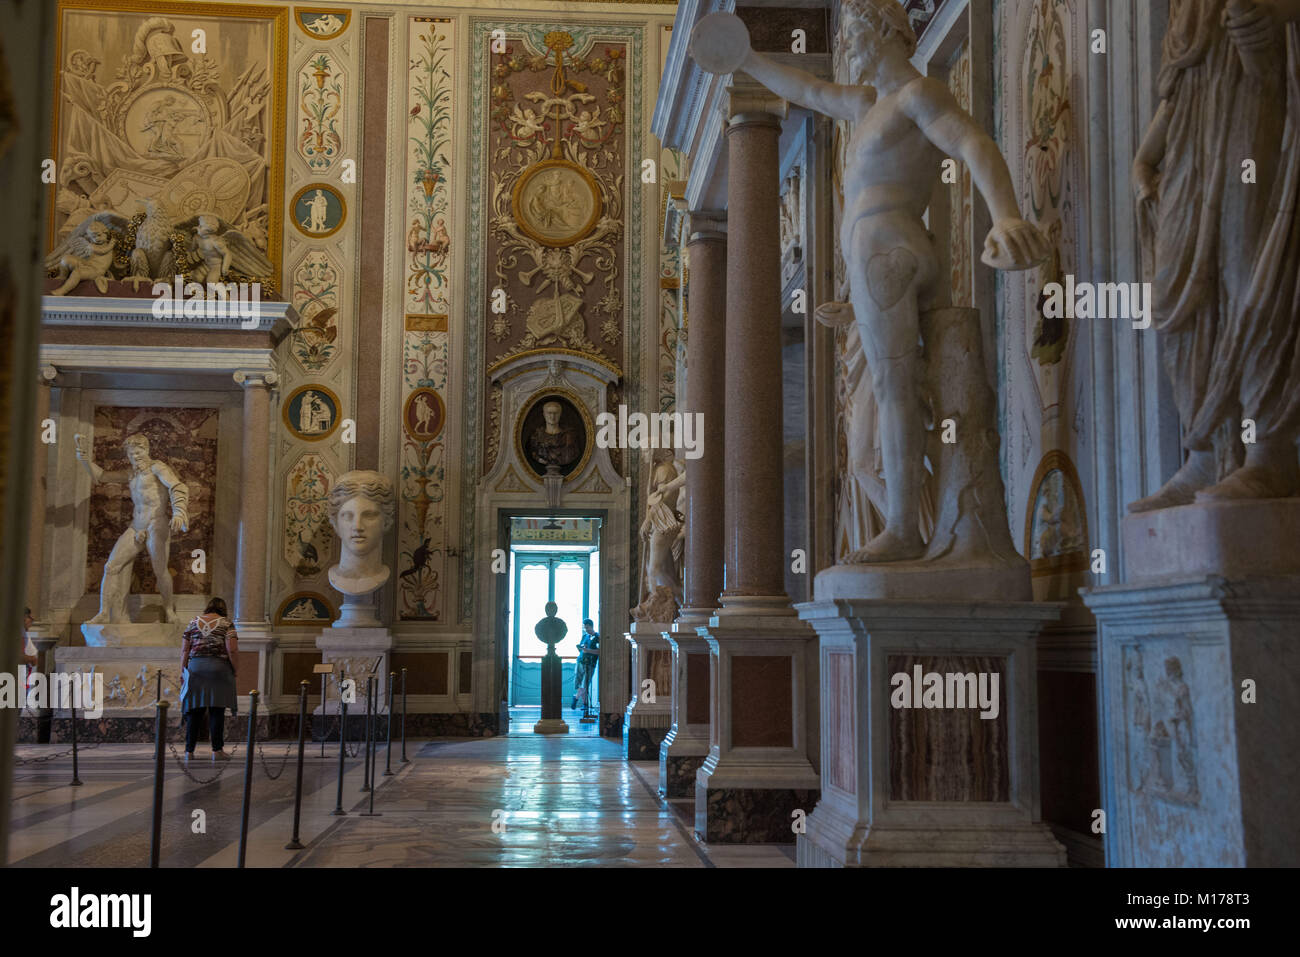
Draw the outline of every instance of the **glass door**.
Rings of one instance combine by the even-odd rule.
[[[541,706],[541,659],[546,653],[546,644],[536,637],[533,627],[544,617],[546,602],[553,601],[558,605],[557,616],[567,624],[566,637],[555,647],[563,662],[562,697],[571,698],[578,642],[581,636],[583,619],[589,617],[591,593],[591,562],[589,553],[541,552],[513,551],[512,555],[514,568],[513,599],[511,612],[513,656],[511,691],[511,704],[517,706]]]

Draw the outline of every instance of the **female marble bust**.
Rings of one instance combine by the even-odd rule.
[[[390,480],[378,471],[360,470],[347,473],[340,478],[329,494],[328,505],[329,520],[342,545],[339,564],[329,568],[329,581],[336,590],[347,596],[362,596],[371,594],[389,579],[391,571],[382,561],[383,536],[394,524],[396,505],[395,494]]]

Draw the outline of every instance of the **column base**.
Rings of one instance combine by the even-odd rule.
[[[991,822],[987,825],[966,827],[934,827],[921,824],[926,812],[917,811],[917,826],[876,827],[868,828],[858,827],[850,820],[821,806],[807,819],[807,832],[797,837],[796,866],[830,868],[863,867],[1064,867],[1066,862],[1065,851],[1044,824]]]
[[[696,778],[695,833],[698,838],[708,844],[795,844],[797,835],[795,830],[815,806],[820,792],[817,787],[791,788],[711,787],[702,782],[707,772],[702,768]]]
[[[673,651],[674,676],[672,710],[673,722],[659,749],[659,792],[668,799],[694,798],[696,773],[709,753],[709,648],[707,640],[699,636],[698,628],[709,624],[713,609],[686,609],[673,625],[670,633],[665,636]]]
[[[562,719],[541,719],[534,724],[533,729],[535,734],[565,734],[569,733],[570,729],[567,723]]]

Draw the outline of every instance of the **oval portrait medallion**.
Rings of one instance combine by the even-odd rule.
[[[446,411],[442,398],[435,389],[425,387],[413,391],[408,397],[404,405],[403,416],[403,426],[408,435],[416,441],[425,442],[433,440],[441,433],[446,421]]]
[[[566,159],[556,158],[533,164],[521,174],[512,191],[512,213],[522,232],[541,244],[555,247],[569,245],[586,235],[594,228],[602,212],[602,202],[599,186],[589,172]]]

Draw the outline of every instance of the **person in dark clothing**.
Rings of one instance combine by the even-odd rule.
[[[575,696],[571,707],[576,707],[578,690],[584,691],[584,715],[590,708],[592,685],[592,677],[598,662],[600,638],[591,619],[583,619],[583,632],[579,644],[580,655],[575,670]]]

